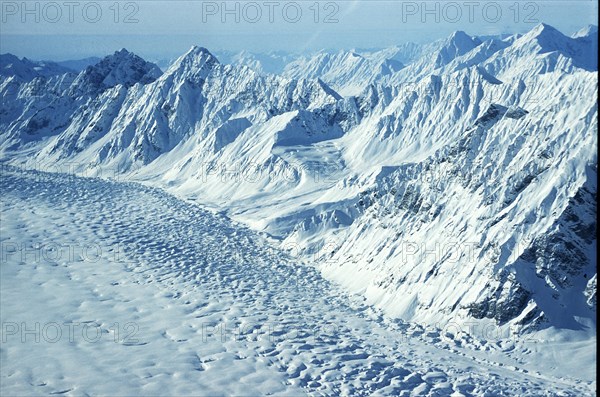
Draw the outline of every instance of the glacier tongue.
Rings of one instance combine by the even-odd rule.
[[[144,394],[259,395],[343,394],[354,395],[448,395],[452,394],[536,396],[554,394],[569,396],[594,395],[594,366],[589,365],[593,344],[587,341],[565,344],[515,338],[498,341],[475,338],[452,326],[443,330],[390,319],[322,277],[317,269],[272,247],[261,234],[233,222],[218,212],[212,213],[158,189],[131,183],[37,172],[5,167],[0,181],[2,212],[3,258],[0,281],[2,289],[2,395],[84,393],[88,394],[133,395],[144,389]],[[29,334],[13,332],[28,324]],[[45,330],[35,334],[35,324]]]

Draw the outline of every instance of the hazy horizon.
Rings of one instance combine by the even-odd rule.
[[[101,57],[121,48],[125,48],[147,59],[168,59],[181,55],[193,45],[199,45],[215,52],[238,52],[244,50],[256,53],[266,53],[282,50],[291,53],[313,52],[323,49],[331,50],[384,48],[408,42],[423,43],[441,39],[458,30],[477,36],[525,33],[541,22],[551,25],[566,35],[570,35],[588,25],[598,25],[597,1],[499,2],[404,2],[355,1],[319,2],[226,2],[196,1],[95,2],[75,3],[80,6],[66,7],[62,3],[14,2],[0,1],[1,27],[0,52],[38,60],[64,61],[94,56]]]

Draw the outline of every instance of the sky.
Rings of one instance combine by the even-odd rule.
[[[458,29],[473,35],[492,35],[506,33],[524,33],[542,21],[569,35],[589,24],[597,25],[598,2],[593,0],[549,1],[383,1],[379,0],[293,1],[269,0],[245,1],[157,1],[153,0],[131,1],[106,0],[88,1],[63,0],[51,1],[0,1],[0,53],[8,52],[33,59],[57,60],[78,59],[90,56],[104,56],[124,47],[150,60],[168,59],[181,55],[193,45],[203,46],[213,51],[237,51],[266,52],[280,50],[296,53],[327,49],[380,48],[408,42],[428,42],[445,37]]]

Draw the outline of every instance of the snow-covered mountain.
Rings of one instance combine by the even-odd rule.
[[[78,73],[90,66],[94,65],[101,61],[101,58],[95,57],[90,57],[82,59],[61,61],[56,62],[50,61],[35,61],[25,58],[20,59],[14,55],[8,54],[0,54],[0,75],[8,77],[11,76],[16,76],[23,80],[28,81],[38,77],[47,77],[69,73]]]
[[[246,66],[260,73],[277,74],[281,74],[289,63],[295,61],[297,57],[297,55],[287,53],[283,51],[276,51],[265,53],[255,53],[243,50],[239,52],[223,51],[214,52],[221,63],[234,65],[235,66]]]
[[[396,59],[389,51],[380,51],[372,53],[360,54],[353,51],[342,51],[335,53],[330,53],[324,51],[313,56],[300,58],[288,64],[283,72],[287,76],[294,78],[320,78],[344,95],[358,95],[368,84],[394,73],[403,68],[404,64]]]
[[[571,329],[595,334],[596,286],[597,62],[597,31],[590,27],[570,37],[543,23],[526,34],[482,39],[457,31],[445,40],[422,46],[412,44],[384,50],[325,52],[291,61],[266,63],[247,54],[223,64],[205,48],[195,46],[164,71],[123,49],[78,73],[36,75],[25,79],[4,69],[0,81],[1,114],[0,159],[11,164],[40,169],[49,164],[89,175],[103,168],[127,174],[123,177],[160,186],[190,200],[225,211],[230,217],[270,234],[294,254],[315,262],[325,276],[362,295],[391,315],[427,324],[478,322],[497,324],[511,330]]]
[[[152,82],[162,75],[162,71],[154,64],[146,61],[136,55],[129,52],[125,49],[121,49],[113,54],[88,67],[80,73],[73,83],[77,89],[101,91],[120,85],[128,88],[138,83],[145,84]]]
[[[11,77],[12,76],[22,81],[30,81],[38,77],[48,77],[73,72],[73,70],[58,63],[47,61],[33,61],[26,58],[19,59],[19,58],[11,54],[5,53],[7,54],[0,54],[0,76],[7,77]]]
[[[284,74],[293,78],[307,77],[320,78],[344,95],[358,95],[371,84],[384,80],[388,84],[391,76],[397,81],[408,82],[414,82],[421,78],[430,74],[481,44],[481,40],[476,37],[472,37],[461,31],[457,31],[446,39],[423,45],[409,43],[380,50],[364,50],[331,52],[323,51],[317,54],[299,58],[285,66]]]

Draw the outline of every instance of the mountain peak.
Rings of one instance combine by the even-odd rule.
[[[130,52],[125,48],[121,48],[120,50],[114,52],[116,53],[112,54],[116,57],[125,58],[130,57],[134,57],[136,56],[134,53]]]
[[[121,49],[114,52],[113,54],[106,56],[100,60],[97,64],[104,62],[104,64],[117,64],[130,61],[137,62],[141,61],[146,62],[146,61],[134,53],[129,51],[125,48],[121,48]],[[92,67],[96,65],[90,65]]]
[[[449,36],[449,40],[469,40],[472,38],[467,33],[461,30],[457,30],[459,31],[455,31]]]
[[[150,62],[123,48],[115,53],[104,58],[94,65],[88,66],[80,75],[85,84],[97,89],[101,89],[110,88],[120,84],[129,87],[138,83],[147,84],[156,80],[163,73],[157,66]]]
[[[555,28],[552,26],[542,22],[535,26],[530,32],[537,36],[538,35],[551,35],[549,34],[555,35],[557,34],[563,36],[563,34]]]
[[[5,62],[14,61],[18,61],[19,59],[18,57],[10,53],[2,53],[4,54],[0,54],[0,62],[5,63]],[[25,57],[24,59],[26,59]]]
[[[573,38],[565,35],[561,32],[548,24],[540,23],[527,33],[521,37],[517,39],[512,47],[521,54],[529,53],[533,56],[548,54],[554,54],[550,56],[561,56],[569,59],[573,66],[590,71],[597,70],[597,40],[595,35]]]
[[[525,43],[536,43],[542,50],[542,52],[547,52],[561,50],[568,47],[566,43],[571,40],[571,39],[550,25],[544,23],[540,23],[519,39],[520,42]]]
[[[185,55],[205,55],[209,56],[214,57],[214,56],[207,48],[196,45],[193,45],[186,53]]]
[[[573,38],[578,38],[591,36],[599,34],[598,33],[598,29],[597,25],[589,24],[571,36]]]
[[[447,46],[448,44],[461,45],[470,45],[482,42],[476,37],[470,35],[463,31],[459,30],[453,32],[445,41]]]
[[[193,74],[210,69],[214,66],[219,64],[218,60],[209,50],[204,47],[194,45],[184,54],[175,61],[168,70],[168,73],[172,73],[176,71],[182,71]]]
[[[437,68],[447,64],[456,58],[465,54],[481,44],[482,42],[479,38],[473,37],[462,31],[454,31],[443,43],[443,45],[440,49],[435,64]]]

